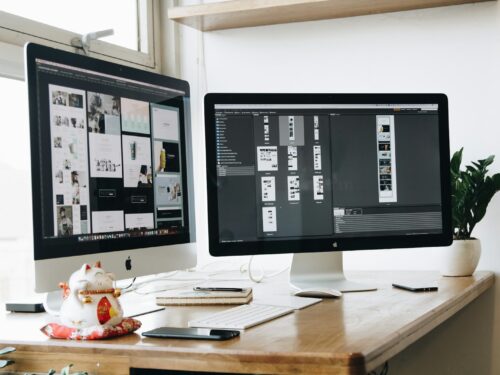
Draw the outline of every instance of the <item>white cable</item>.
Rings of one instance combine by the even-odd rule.
[[[281,270],[268,274],[266,274],[263,267],[261,265],[260,268],[261,273],[259,276],[255,276],[252,270],[252,266],[253,260],[255,256],[251,255],[248,262],[245,269],[245,264],[240,265],[240,272],[243,273],[248,272],[248,276],[250,280],[256,283],[260,283],[261,282],[265,279],[273,278],[286,271],[291,267],[287,266]]]
[[[201,266],[199,270],[185,270],[185,272],[196,277],[190,278],[173,278],[182,271],[175,271],[163,274],[159,274],[147,279],[136,282],[129,288],[123,291],[123,293],[134,292],[140,295],[146,295],[163,291],[179,289],[196,285],[211,281],[223,282],[240,281],[245,281],[247,278],[239,277],[224,277],[224,275],[233,273],[237,270],[231,269],[212,271],[203,271],[204,269],[217,264],[224,264],[228,266],[232,265],[229,261],[218,260]],[[266,279],[275,277],[288,270],[289,266],[274,272],[266,274],[262,265],[259,265],[259,273],[255,274],[253,265],[253,261],[255,256],[251,256],[247,262],[240,265],[239,273],[247,273],[248,278],[255,283],[259,283]],[[180,282],[179,284],[160,286],[158,290],[142,291],[146,286],[163,281]]]
[[[207,268],[217,264],[219,264],[230,267],[231,266],[233,266],[234,265],[230,262],[226,260],[217,260],[210,262],[203,265],[199,267],[198,271],[202,271],[207,269]],[[231,272],[235,270],[231,270],[225,269],[226,272]]]
[[[163,274],[159,274],[151,276],[146,276],[147,279],[139,281],[134,281],[130,286],[125,289],[122,289],[122,294],[125,294],[136,290],[145,285],[156,282],[162,280],[170,279],[170,278],[175,275],[179,272],[178,270],[166,273],[161,276]]]
[[[219,279],[213,277],[219,275],[234,272],[234,270],[223,270],[219,271],[213,271],[206,274],[200,274],[200,277],[186,278],[174,278],[172,277],[181,271],[174,271],[161,277],[156,276],[151,279],[145,280],[134,285],[134,289],[127,289],[126,293],[132,291],[140,295],[146,295],[154,293],[194,286],[210,281],[230,281],[247,280],[245,279],[233,279],[223,278]],[[164,281],[175,282],[182,282],[178,284],[161,286],[161,284],[158,289],[152,288],[154,290],[143,292],[142,289],[147,286],[156,283]]]
[[[254,257],[253,255],[249,257],[248,266],[247,272],[248,270],[248,276],[252,282],[258,283],[262,282],[265,276],[265,273],[262,266],[260,266],[261,273],[260,276],[255,276],[253,273],[252,268],[252,264]]]
[[[282,269],[269,274],[267,274],[266,273],[265,278],[272,278],[277,276],[284,272],[288,271],[290,268],[290,266],[288,266]]]

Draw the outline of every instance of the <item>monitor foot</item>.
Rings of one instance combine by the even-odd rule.
[[[378,289],[374,286],[357,283],[346,279],[343,270],[343,256],[342,252],[318,252],[316,253],[294,253],[290,273],[290,280],[291,288],[294,293],[302,291],[303,292],[311,291],[311,297],[316,292],[315,296],[318,296],[326,290],[339,291],[343,293],[351,292],[372,291]]]

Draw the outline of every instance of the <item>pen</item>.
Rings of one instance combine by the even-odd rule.
[[[193,290],[196,291],[219,291],[238,292],[243,292],[243,288],[225,287],[194,287]]]

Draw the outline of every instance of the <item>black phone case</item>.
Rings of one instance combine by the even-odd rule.
[[[221,330],[211,330],[211,335],[198,335],[185,332],[178,331],[176,332],[165,329],[158,328],[150,331],[143,332],[142,335],[146,337],[161,338],[187,339],[218,340],[227,340],[239,336],[239,331]]]

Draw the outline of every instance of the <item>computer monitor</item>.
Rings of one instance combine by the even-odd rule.
[[[452,239],[450,197],[448,120],[447,97],[441,94],[208,94],[205,99],[206,155],[210,254],[216,256],[294,253],[290,276],[292,285],[299,289],[327,287],[348,291],[373,289],[348,282],[343,275],[341,251],[354,250],[449,245]]]
[[[27,44],[26,49],[26,74],[28,86],[30,122],[35,274],[36,292],[56,291],[59,282],[67,280],[70,274],[84,264],[102,260],[103,267],[121,279],[193,267],[196,261],[189,93],[189,83],[181,80],[35,44]]]

